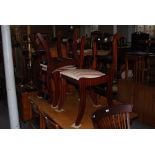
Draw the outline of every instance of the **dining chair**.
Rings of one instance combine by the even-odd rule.
[[[82,36],[80,43],[80,52],[78,56],[77,58],[76,56],[76,61],[75,59],[76,64],[71,66],[67,65],[65,67],[65,65],[62,67],[60,67],[56,69],[52,72],[52,76],[55,84],[55,96],[52,106],[52,108],[57,108],[57,106],[59,102],[60,98],[61,86],[61,80],[60,76],[61,77],[60,73],[63,71],[78,68],[76,67],[81,68],[83,68],[84,62],[83,64],[84,56],[84,48],[85,40],[85,36]],[[75,51],[75,46],[74,49]]]
[[[41,74],[42,76],[44,72],[44,77],[47,89],[51,97],[50,101],[52,105],[52,100],[53,102],[54,108],[56,104],[57,105],[60,90],[59,89],[59,74],[56,73],[62,71],[60,70],[75,68],[75,66],[82,65],[83,65],[83,63],[79,63],[81,59],[82,55],[80,55],[80,57],[79,61],[72,58],[67,57],[67,55],[66,53],[66,57],[62,57],[52,58],[50,52],[50,48],[47,41],[40,33],[37,33],[36,36],[37,43],[38,41],[40,46],[40,43],[45,52],[45,54],[43,58],[43,63],[40,64],[41,68]],[[58,39],[57,45],[59,52],[59,56],[63,56],[63,54],[61,50],[67,50],[63,47],[62,49],[62,44],[60,43],[60,39]],[[53,91],[51,87],[51,78],[52,78],[54,82],[53,81],[55,92],[55,94]],[[51,95],[54,94],[53,96]]]
[[[111,100],[112,92],[112,82],[114,74],[116,69],[117,59],[117,46],[118,34],[115,34],[113,38],[113,62],[109,71],[107,74],[103,73],[99,71],[95,70],[96,65],[96,61],[93,61],[93,65],[92,65],[91,69],[73,69],[67,70],[60,72],[61,76],[61,95],[60,100],[58,105],[58,109],[60,112],[63,108],[64,103],[65,99],[66,85],[67,81],[68,81],[74,84],[78,85],[79,89],[79,94],[80,100],[78,112],[77,117],[74,124],[72,126],[76,128],[80,127],[83,116],[85,111],[86,101],[86,89],[89,87],[105,83],[108,83],[107,95],[108,103],[111,104],[112,104],[112,98]],[[95,56],[97,51],[96,50],[96,45],[94,41],[93,51],[94,49],[94,60],[96,60],[96,58]]]
[[[91,116],[91,118],[94,128],[99,129],[130,129],[130,114],[132,111],[132,107],[134,107],[130,104],[117,104],[119,105],[107,106],[102,108],[95,111]]]

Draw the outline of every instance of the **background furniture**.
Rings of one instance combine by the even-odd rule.
[[[137,50],[135,51],[139,50],[142,51],[146,51],[148,47],[148,41],[150,36],[149,35],[149,34],[141,32],[136,32],[132,34],[132,41],[131,45],[132,49]]]
[[[109,106],[99,109],[93,113],[91,117],[94,127],[94,128],[101,129],[129,129],[130,127],[130,120],[129,113],[132,112],[132,105],[130,104],[121,104],[117,105]]]
[[[43,121],[42,125],[43,123],[42,128],[45,129],[61,129],[60,125],[58,124],[51,118],[45,113],[40,111],[40,115],[41,113],[40,118],[42,123]]]
[[[18,86],[17,87],[17,93],[18,103],[18,107],[20,114],[19,112],[20,116],[20,119],[23,121],[29,121],[31,118],[31,106],[29,101],[29,97],[32,96],[37,96],[37,92],[36,89],[31,89],[25,85],[21,86],[22,85]]]
[[[131,80],[119,80],[118,83],[118,100],[121,102],[131,104],[133,105],[133,112],[137,113],[138,117],[138,119],[142,122],[152,126],[155,127],[155,101],[155,89],[153,86],[149,86],[144,84],[140,84],[135,82]]]

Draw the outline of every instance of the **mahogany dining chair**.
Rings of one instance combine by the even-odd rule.
[[[53,103],[54,108],[57,105],[59,96],[59,91],[60,93],[59,86],[59,74],[57,74],[57,70],[58,71],[60,72],[61,70],[75,68],[75,66],[83,65],[83,63],[79,63],[82,56],[81,54],[79,60],[79,61],[72,58],[67,57],[67,54],[66,55],[65,53],[66,57],[62,57],[52,58],[50,52],[50,48],[46,39],[39,33],[36,34],[36,39],[39,45],[39,48],[41,45],[43,50],[44,48],[45,54],[42,61],[43,63],[40,64],[41,68],[41,72],[43,72],[47,75],[45,76],[46,80],[46,83],[47,89],[50,95],[52,95],[53,93],[53,91],[51,87],[51,78],[53,78],[54,83],[53,81],[55,92],[54,96],[49,98],[51,98],[50,100],[51,104]],[[64,51],[67,49],[62,48],[62,44],[60,44],[60,39],[58,39],[58,43],[57,47],[59,47],[59,55],[64,56],[63,55],[62,51],[67,53],[67,51]]]
[[[60,72],[65,71],[63,70],[68,70],[78,68],[76,67],[81,68],[83,68],[84,52],[85,37],[83,35],[80,42],[80,54],[78,55],[78,59],[76,56],[76,64],[73,66],[65,65],[67,66],[60,67],[56,69],[52,72],[52,76],[55,84],[56,85],[55,90],[55,96],[52,107],[55,108],[57,108],[57,106],[60,100],[61,84],[61,80],[60,76],[61,78]]]
[[[67,70],[60,72],[61,76],[61,95],[60,100],[58,105],[58,109],[60,112],[63,108],[64,102],[65,100],[66,84],[68,80],[71,83],[78,85],[79,89],[79,93],[80,99],[79,107],[77,117],[75,121],[75,123],[73,123],[73,127],[77,128],[80,127],[83,116],[85,111],[86,101],[86,89],[89,87],[105,83],[108,83],[107,96],[108,102],[111,106],[112,102],[112,98],[111,100],[112,92],[112,83],[114,75],[116,69],[117,61],[117,46],[118,34],[115,34],[113,38],[113,50],[112,48],[113,54],[113,61],[110,69],[108,73],[106,74],[99,71],[95,70],[96,65],[96,61],[93,61],[92,69],[73,69]],[[93,51],[94,49],[94,60],[96,60],[96,45],[94,41]]]

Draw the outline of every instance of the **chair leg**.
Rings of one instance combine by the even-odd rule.
[[[60,82],[57,81],[60,81],[60,73],[58,72],[56,72],[54,73],[53,74],[54,88],[55,89],[53,103],[53,107],[55,107],[59,104],[58,103],[60,96]]]
[[[39,124],[40,128],[41,129],[45,129],[46,127],[45,119],[41,116],[41,113],[40,115],[40,126]]]
[[[58,104],[58,110],[61,110],[63,107],[65,101],[66,87],[66,80],[63,78],[62,77],[60,84],[61,82],[60,87],[60,92],[61,90],[60,96],[60,100]]]
[[[108,105],[113,105],[112,94],[112,79],[109,79],[108,83],[107,92],[107,99]]]
[[[94,105],[97,106],[98,106],[97,101],[97,95],[90,87],[89,94],[89,95],[92,100]]]
[[[79,87],[80,91],[80,102],[79,106],[78,113],[75,123],[75,126],[79,126],[83,117],[85,111],[86,101],[86,89],[85,82],[84,81],[80,81]]]
[[[48,99],[50,103],[52,103],[53,97],[53,92],[51,86],[51,75],[50,77],[49,73],[48,71],[46,79],[47,83],[46,81],[47,86],[47,90],[49,97],[49,99]]]

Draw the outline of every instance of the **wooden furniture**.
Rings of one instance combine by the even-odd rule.
[[[60,77],[60,71],[65,70],[72,69],[70,68],[75,68],[75,66],[79,66],[81,69],[83,65],[83,53],[85,37],[82,37],[81,41],[80,50],[80,54],[79,58],[74,59],[67,57],[67,52],[64,46],[61,45],[63,45],[60,41],[60,39],[58,39],[58,54],[65,57],[62,57],[52,58],[49,51],[49,47],[47,42],[43,37],[41,34],[37,34],[36,37],[37,42],[40,42],[37,44],[43,48],[45,52],[45,57],[44,55],[42,62],[44,62],[40,64],[41,66],[41,76],[43,80],[43,86],[42,91],[46,91],[51,95],[50,100],[51,104],[52,102],[52,107],[56,107],[56,106],[58,103],[60,91],[59,81]],[[75,34],[74,39],[74,47],[74,54],[76,49],[77,43],[76,45],[77,39]],[[51,87],[51,79],[52,77],[53,81],[54,88],[52,88]],[[60,54],[61,53],[63,54]],[[53,90],[54,89],[54,92]]]
[[[64,129],[75,129],[71,126],[74,122],[78,111],[79,101],[75,99],[78,98],[78,94],[79,93],[75,92],[71,95],[67,95],[68,100],[66,100],[66,104],[64,104],[64,107],[65,111],[61,112],[57,112],[55,109],[51,108],[51,107],[48,101],[42,98],[38,98],[37,96],[33,96],[29,97],[29,102],[31,102],[31,104],[35,104],[35,105],[39,111],[40,115],[40,120],[37,122],[40,122],[40,125],[37,126],[41,128],[47,128],[46,123],[44,117],[42,114],[46,115],[54,124],[54,126],[58,126]],[[81,129],[93,129],[93,125],[90,117],[92,113],[102,107],[94,107],[91,99],[89,95],[87,98],[86,110],[87,109],[83,118],[82,125],[80,128]],[[100,105],[104,106],[108,104],[107,103],[106,100],[102,99],[98,101],[102,104]]]
[[[148,57],[147,55],[147,61],[146,59],[147,67],[147,74],[146,81],[151,85],[155,83],[155,53],[150,53]]]
[[[41,115],[40,116],[40,123],[42,124],[41,128],[46,129],[61,129],[60,125],[58,124],[51,118],[45,113],[40,111]],[[44,123],[41,123],[42,122]]]
[[[37,92],[34,88],[34,90],[29,88],[25,85],[23,86],[17,86],[17,93],[18,103],[18,107],[20,115],[21,120],[24,121],[29,121],[31,118],[31,106],[29,101],[29,97],[32,96],[37,96]]]
[[[112,82],[114,74],[116,68],[117,60],[117,40],[118,36],[117,33],[114,37],[113,42],[113,62],[111,66],[111,68],[108,74],[105,74],[94,69],[79,69],[74,69],[63,71],[61,73],[61,96],[60,101],[58,107],[59,110],[61,111],[63,107],[64,103],[66,87],[66,82],[68,81],[72,83],[77,84],[79,87],[80,99],[79,108],[76,120],[75,119],[75,124],[72,126],[79,127],[83,117],[85,111],[86,101],[86,91],[87,87],[91,87],[92,86],[101,84],[106,83],[108,83],[108,88],[107,92],[108,100],[109,104],[112,104],[111,96],[112,90]],[[94,55],[96,55],[96,45],[94,42]],[[96,65],[96,61],[94,61],[93,66],[92,68],[94,68]],[[96,59],[95,56],[94,59]]]
[[[126,80],[129,76],[128,77],[129,68],[129,61],[130,63],[132,66],[133,67],[130,67],[132,69],[133,79],[134,81],[142,83],[144,82],[144,76],[145,66],[146,66],[145,64],[146,60],[145,62],[145,57],[146,53],[144,52],[128,52],[127,54],[126,52],[125,61],[125,67],[126,67],[125,72],[125,76]]]
[[[137,113],[138,117],[138,119],[142,122],[150,125],[154,127],[155,127],[155,101],[155,88],[154,86],[150,86],[143,84],[137,83],[131,80],[119,80],[118,83],[118,100],[121,102],[131,104],[133,105],[133,112]]]
[[[132,34],[132,44],[131,42],[132,49],[136,50],[145,51],[148,49],[149,34],[140,32],[136,32]]]
[[[154,53],[146,52],[138,52],[134,51],[136,52],[126,52],[125,57],[125,78],[127,79],[129,78],[128,74],[129,72],[129,68],[132,71],[133,77],[130,77],[130,79],[132,78],[135,82],[140,83],[149,83],[150,81],[151,72],[153,71],[153,68],[151,68],[151,59],[154,59],[155,55]]]
[[[31,116],[30,114],[31,118],[29,122],[29,127],[33,129],[39,129],[44,127],[44,123],[40,116],[41,116],[38,106],[36,106],[33,102],[29,102],[31,103]]]
[[[71,59],[67,57],[58,57],[52,58],[50,52],[50,48],[46,39],[39,33],[37,33],[36,36],[36,40],[39,47],[41,46],[41,47],[44,51],[45,53],[40,64],[41,68],[41,77],[44,85],[42,89],[42,91],[44,91],[46,90],[50,96],[50,100],[52,104],[53,98],[53,91],[51,87],[51,81],[52,73],[54,70],[64,66],[72,65],[76,65],[77,63],[77,61],[73,59]],[[57,77],[55,78],[52,79],[54,80],[57,80]],[[54,85],[57,81],[56,82],[54,81]],[[55,87],[56,89],[58,88],[56,87]]]
[[[130,122],[129,113],[132,112],[132,105],[130,104],[121,104],[117,105],[109,106],[99,109],[93,113],[91,117],[94,127],[94,128],[101,129],[129,129],[130,127]]]
[[[60,83],[61,81],[60,76],[61,76],[60,74],[61,72],[66,70],[75,69],[77,67],[81,68],[83,67],[84,53],[84,48],[85,38],[86,37],[82,36],[80,46],[80,52],[78,60],[77,58],[77,63],[73,66],[64,65],[63,67],[58,67],[57,69],[53,70],[52,75],[55,85],[55,91],[54,100],[52,105],[53,109],[54,107],[55,109],[58,104],[60,99],[61,87]]]

